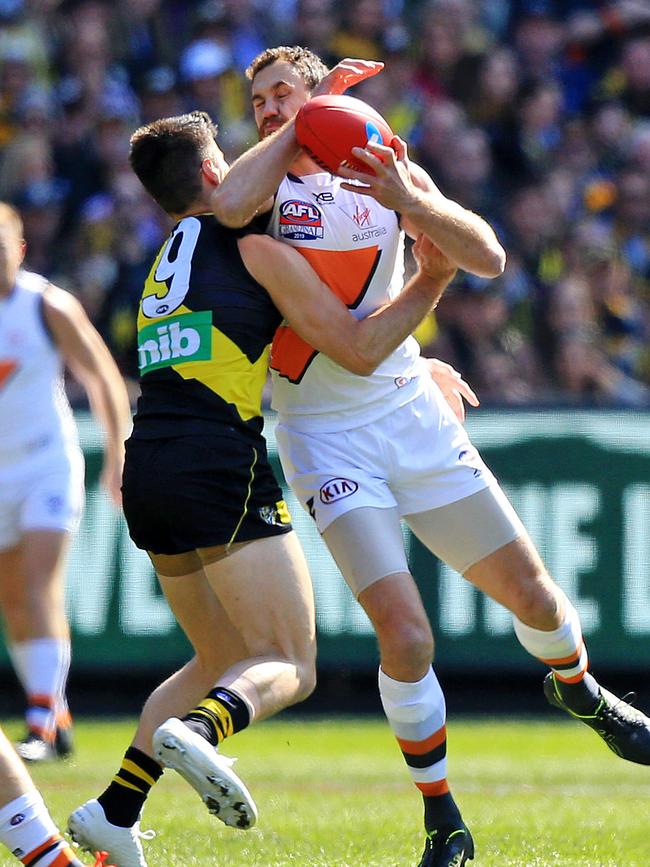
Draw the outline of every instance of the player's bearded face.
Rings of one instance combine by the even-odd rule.
[[[256,123],[260,137],[264,139],[279,129],[292,119],[309,97],[309,92],[302,77],[295,67],[285,61],[278,61],[259,71],[252,82],[252,100]]]

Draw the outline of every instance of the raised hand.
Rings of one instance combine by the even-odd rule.
[[[351,152],[357,160],[366,164],[373,172],[358,171],[342,164],[338,168],[336,173],[346,179],[357,183],[342,183],[341,188],[371,196],[387,208],[404,213],[420,193],[411,178],[405,142],[396,136],[391,147],[375,142],[368,142],[365,148],[354,147]]]
[[[384,67],[384,62],[345,58],[335,65],[312,92],[312,96],[316,96],[328,94],[342,94],[350,87],[379,73]]]

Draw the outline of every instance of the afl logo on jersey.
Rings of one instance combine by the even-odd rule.
[[[332,503],[345,498],[357,492],[359,488],[359,484],[355,481],[343,478],[335,478],[326,482],[320,489],[319,494],[321,502],[325,504]]]
[[[296,240],[306,240],[323,238],[324,233],[323,228],[321,211],[313,203],[295,199],[284,201],[280,206],[279,230],[281,237]]]

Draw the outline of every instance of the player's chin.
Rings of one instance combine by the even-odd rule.
[[[260,139],[264,140],[275,133],[279,131],[286,124],[271,124],[273,125],[263,126],[259,132]]]

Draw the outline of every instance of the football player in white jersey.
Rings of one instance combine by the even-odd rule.
[[[35,761],[67,755],[71,749],[71,731],[65,689],[70,660],[70,636],[64,608],[64,563],[70,535],[78,525],[83,501],[83,459],[63,383],[63,370],[66,365],[85,387],[93,411],[106,434],[102,480],[114,503],[119,506],[124,444],[132,419],[126,389],[111,355],[76,298],[39,276],[21,269],[26,248],[20,216],[11,206],[0,202],[0,611],[3,617],[9,653],[28,700],[26,739],[17,748],[24,760]]]
[[[595,729],[615,753],[634,762],[650,765],[650,719],[602,689],[587,670],[588,660],[577,613],[561,589],[552,581],[517,515],[424,368],[411,337],[368,377],[356,377],[297,341],[289,328],[281,328],[273,345],[274,405],[279,413],[277,439],[285,476],[305,508],[309,510],[349,585],[373,623],[380,646],[379,690],[384,709],[415,784],[424,797],[425,848],[419,867],[461,866],[474,857],[474,843],[446,784],[445,699],[433,669],[433,635],[418,589],[407,567],[400,526],[401,518],[432,552],[513,613],[515,632],[522,646],[550,669],[543,686],[548,701]],[[337,93],[382,69],[382,63],[344,60],[329,73],[318,57],[304,48],[286,46],[262,52],[249,67],[255,116],[262,141],[236,161],[212,199],[214,214],[228,226],[243,226],[256,214],[270,211],[269,232],[296,247],[360,317],[394,296],[400,279],[401,232],[425,234],[457,267],[484,277],[496,277],[504,268],[505,254],[489,224],[444,196],[423,169],[407,161],[405,144],[397,139],[397,151],[369,144],[354,154],[375,170],[376,176],[340,168],[344,180],[325,172],[299,150],[292,120],[303,103],[316,93]]]

